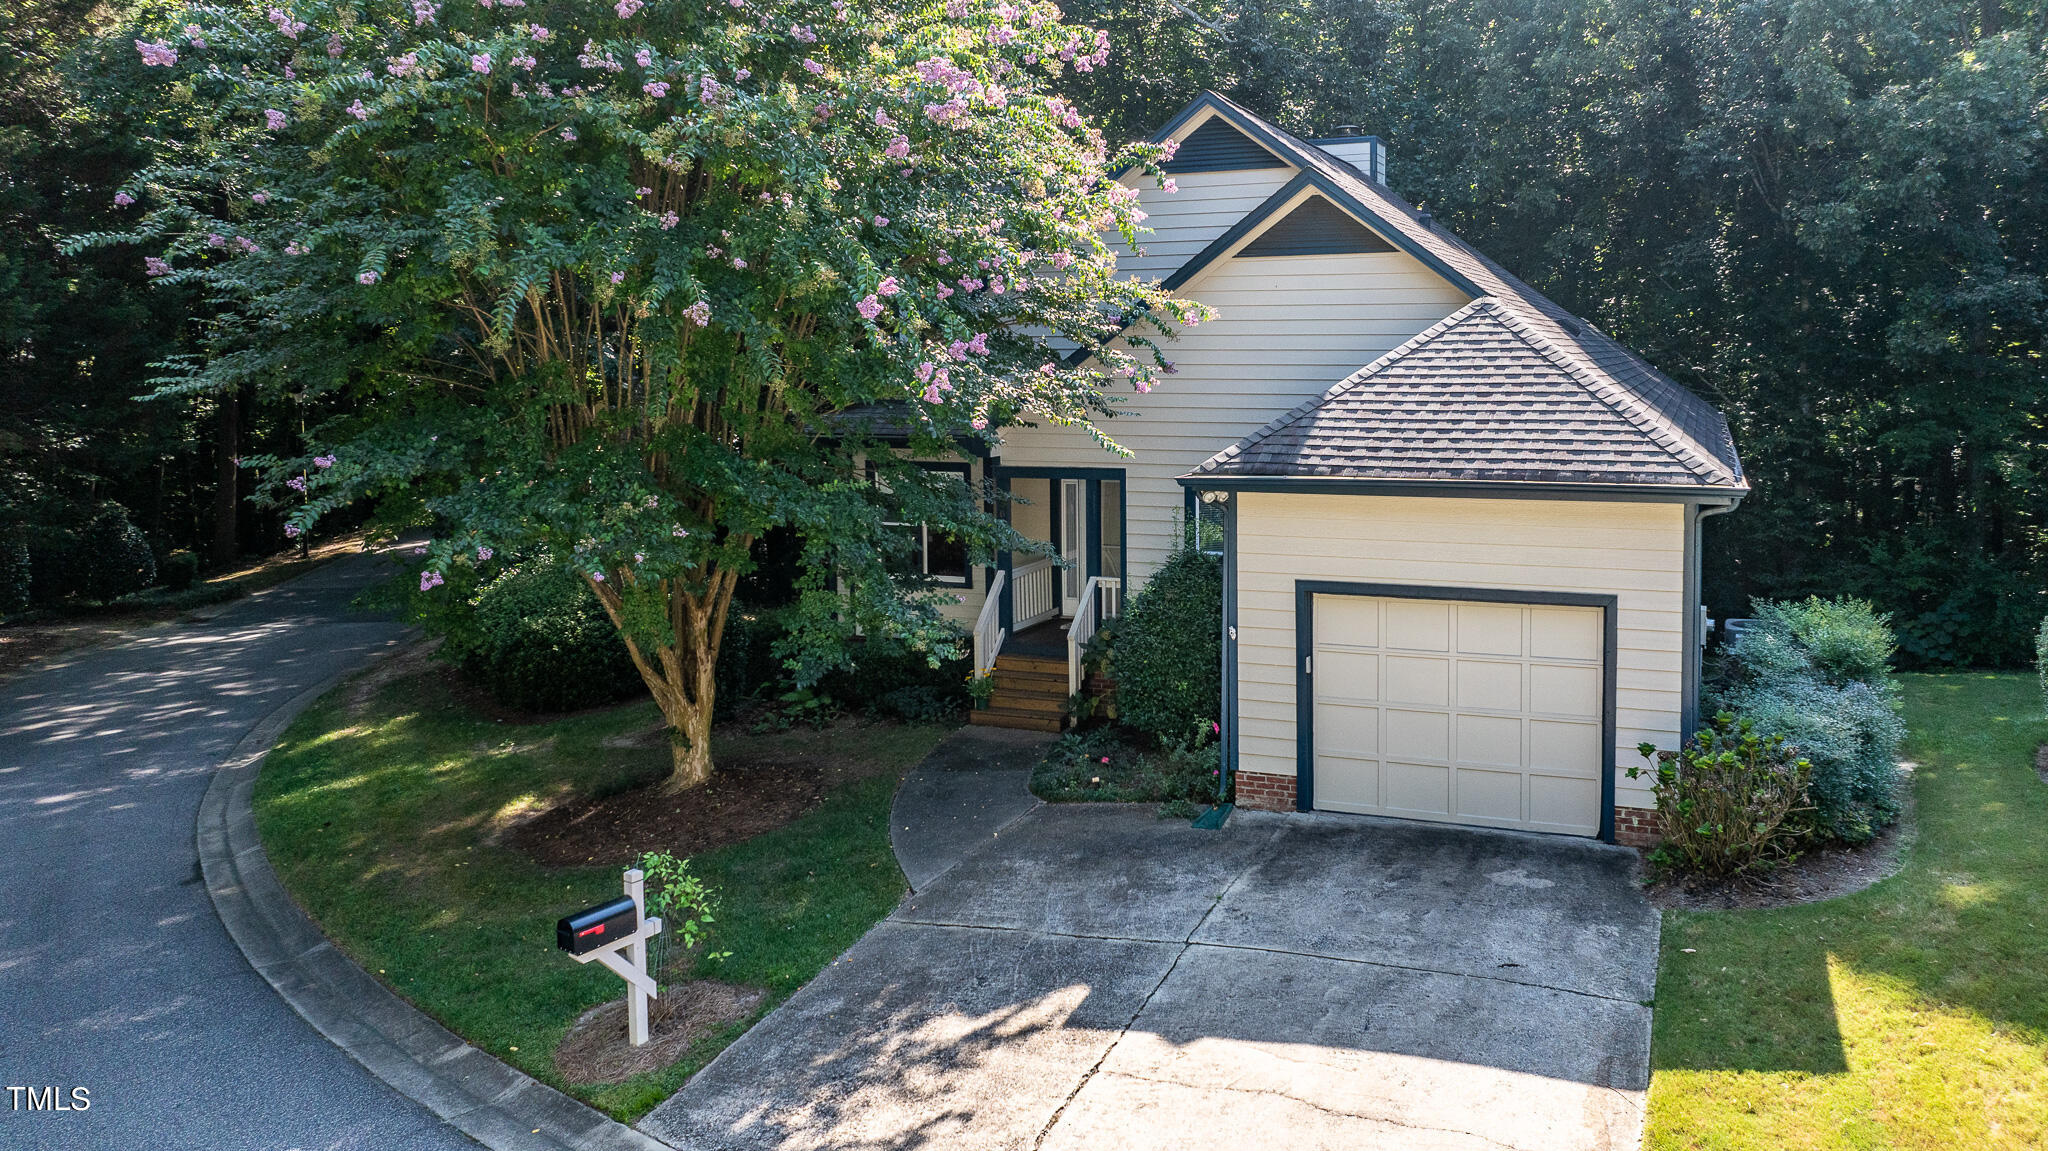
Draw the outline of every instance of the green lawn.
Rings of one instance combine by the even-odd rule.
[[[2048,791],[2033,771],[2033,750],[2048,738],[2039,689],[2032,675],[1951,674],[1904,677],[1909,759],[1915,762],[1919,833],[1901,874],[1855,896],[1782,911],[1667,914],[1663,936],[1646,1147],[1801,1151],[1820,1148],[2048,1148]]]
[[[712,1038],[667,1072],[603,1088],[569,1088],[554,1074],[551,1053],[581,1010],[621,995],[621,982],[601,968],[576,964],[555,950],[552,925],[561,914],[619,894],[617,867],[548,870],[493,841],[507,819],[562,791],[601,793],[658,775],[666,766],[667,750],[611,746],[606,739],[645,730],[658,719],[651,704],[636,704],[542,724],[510,725],[479,717],[450,695],[437,668],[352,703],[350,685],[333,692],[293,724],[262,772],[255,799],[258,826],[275,868],[302,905],[350,956],[477,1046],[625,1121],[640,1117],[745,1028]],[[769,990],[765,1010],[799,987],[896,905],[906,887],[888,842],[887,813],[899,774],[933,748],[946,729],[850,722],[824,734],[803,730],[763,736],[732,735],[714,750],[769,754],[780,748],[868,759],[888,769],[829,795],[820,807],[780,830],[700,856],[694,865],[723,900],[712,946],[733,954],[697,973]]]

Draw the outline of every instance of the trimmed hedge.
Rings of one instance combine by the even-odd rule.
[[[1219,718],[1221,687],[1222,572],[1219,559],[1185,546],[1173,554],[1134,598],[1117,628],[1109,662],[1116,685],[1119,721],[1169,744],[1187,740]]]

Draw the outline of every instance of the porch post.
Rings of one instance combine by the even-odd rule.
[[[1090,478],[1085,481],[1085,492],[1083,505],[1086,522],[1085,562],[1082,579],[1084,588],[1087,579],[1099,576],[1101,572],[1102,532],[1101,504],[1102,481],[1098,478]],[[1101,604],[1099,595],[1094,604],[1095,622],[1099,623],[1101,616]]]
[[[997,569],[1009,574],[999,601],[999,620],[1001,628],[1007,633],[1013,629],[1013,619],[1012,615],[1014,574],[1012,552],[1007,549],[1000,549],[996,555]],[[992,459],[991,470],[995,475],[995,483],[1001,495],[998,510],[999,519],[1006,525],[1011,522],[1011,480]]]

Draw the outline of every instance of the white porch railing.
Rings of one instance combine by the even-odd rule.
[[[979,612],[973,634],[974,670],[977,676],[987,674],[993,667],[1007,636],[1007,632],[1000,626],[1000,607],[1008,572],[997,571],[988,586],[983,608]]]
[[[1121,613],[1121,579],[1098,577],[1090,577],[1083,588],[1068,634],[1069,689],[1071,696],[1081,690],[1083,671],[1083,653],[1097,631],[1099,619],[1112,619]]]
[[[1011,629],[1019,631],[1057,615],[1059,610],[1057,570],[1051,558],[1043,558],[1013,571]]]

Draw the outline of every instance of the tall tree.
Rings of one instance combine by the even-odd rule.
[[[949,643],[931,596],[890,579],[891,521],[922,520],[986,552],[1018,542],[966,487],[880,451],[846,412],[887,404],[913,425],[914,446],[937,451],[1023,417],[1088,427],[1124,390],[1146,388],[1166,365],[1154,337],[1202,317],[1200,307],[1116,278],[1104,231],[1132,234],[1141,219],[1132,190],[1104,178],[1105,166],[1157,162],[1160,148],[1107,152],[1099,135],[1049,85],[1070,67],[1104,63],[1103,37],[1061,22],[1053,5],[954,0],[940,11],[832,0],[624,0],[438,7],[432,0],[321,0],[290,7],[193,9],[135,41],[141,63],[161,71],[157,161],[134,185],[154,206],[133,230],[80,242],[153,244],[148,268],[162,283],[201,285],[228,310],[180,393],[213,394],[248,384],[347,397],[350,413],[319,430],[312,457],[256,460],[293,509],[289,533],[366,494],[418,493],[441,527],[418,568],[422,591],[494,553],[541,549],[581,574],[625,637],[633,661],[675,732],[673,789],[708,778],[715,664],[735,583],[749,569],[751,543],[777,527],[795,529],[807,550],[796,660],[816,672],[855,630]],[[1070,368],[1060,349],[1101,346],[1128,323],[1139,354],[1106,351],[1102,368]],[[870,485],[856,468],[865,456],[884,482]]]

